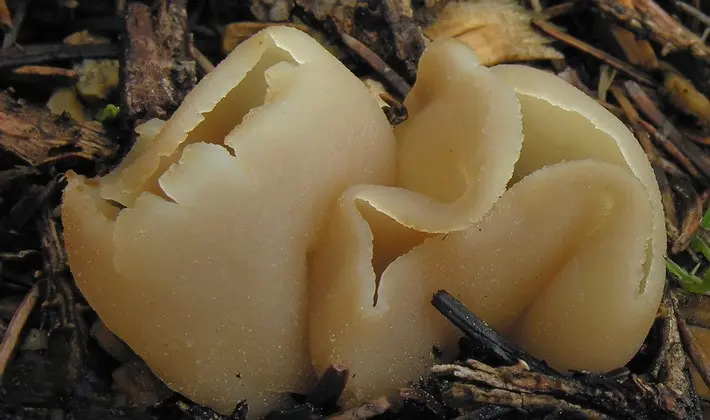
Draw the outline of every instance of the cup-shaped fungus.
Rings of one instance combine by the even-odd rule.
[[[97,181],[70,174],[62,210],[70,266],[80,289],[108,327],[129,344],[169,386],[198,402],[228,413],[240,399],[247,398],[253,416],[278,406],[278,400],[291,392],[305,392],[314,375],[306,345],[307,254],[314,246],[329,206],[348,186],[363,183],[391,184],[395,178],[395,139],[388,122],[365,85],[314,40],[293,28],[270,28],[240,45],[188,95],[183,104],[163,127],[157,121],[145,126],[136,146],[113,173]],[[120,203],[124,209],[115,208],[107,200]]]
[[[332,217],[325,245],[315,253],[311,295],[310,346],[317,367],[333,361],[349,366],[356,376],[347,386],[357,397],[371,397],[426,369],[433,344],[447,356],[459,337],[428,304],[431,294],[442,287],[458,297],[482,319],[558,369],[605,371],[622,366],[637,352],[654,319],[664,283],[663,260],[665,237],[659,191],[648,161],[632,134],[619,120],[567,83],[540,70],[519,66],[489,69],[478,66],[472,51],[453,41],[434,41],[424,53],[420,63],[419,78],[406,102],[411,118],[395,130],[399,145],[399,174],[397,188],[353,187],[342,197]],[[515,138],[517,106],[508,96],[509,86],[515,87],[522,105],[524,141],[519,162]],[[532,104],[515,82],[517,73],[540,92]],[[482,221],[478,221],[500,190],[500,181],[514,183]],[[474,95],[446,96],[450,91],[478,83],[486,88]],[[457,112],[472,103],[477,105],[462,117]],[[427,240],[413,234],[411,230],[432,233]],[[366,304],[374,294],[375,305]],[[508,113],[508,120],[497,120]]]
[[[226,412],[245,397],[256,415],[277,406],[282,393],[304,390],[314,371],[339,362],[351,370],[348,392],[359,398],[375,397],[428,371],[434,345],[448,358],[454,354],[459,333],[431,308],[428,300],[437,289],[447,289],[492,326],[556,368],[607,371],[625,364],[638,350],[653,321],[664,282],[665,233],[659,191],[644,153],[623,124],[573,87],[541,71],[513,66],[490,69],[480,65],[473,51],[458,40],[442,39],[430,43],[421,59],[418,79],[405,103],[410,119],[392,131],[368,89],[315,41],[294,29],[270,28],[243,43],[195,88],[169,121],[142,125],[138,142],[116,170],[98,181],[71,175],[62,210],[70,266],[83,293],[108,326],[136,350],[169,385],[193,399]]]
[[[425,373],[435,359],[430,355],[435,344],[446,355],[455,354],[456,345],[441,339],[455,333],[430,307],[429,300],[436,284],[419,282],[416,278],[394,280],[390,278],[388,265],[434,233],[444,233],[466,228],[483,216],[504,191],[520,151],[522,139],[520,107],[514,91],[479,63],[473,51],[463,43],[450,39],[431,43],[420,60],[417,82],[404,102],[410,118],[395,130],[398,140],[398,187],[366,186],[353,187],[342,196],[331,216],[329,234],[314,255],[310,306],[311,312],[309,336],[312,357],[319,370],[331,362],[344,363],[355,375],[348,381],[348,389],[358,397],[371,397]],[[406,289],[390,290],[395,281]],[[446,264],[445,259],[431,262]]]

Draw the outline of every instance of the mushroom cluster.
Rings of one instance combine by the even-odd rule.
[[[393,130],[365,85],[311,37],[293,28],[270,27],[244,42],[198,84],[168,122],[153,120],[138,128],[139,139],[121,164],[105,177],[90,179],[71,173],[63,198],[62,215],[69,263],[80,290],[108,327],[129,345],[173,390],[226,414],[245,398],[254,417],[280,407],[290,392],[307,392],[318,372],[334,362],[347,366],[352,374],[346,390],[354,400],[375,397],[425,374],[436,357],[453,358],[459,333],[428,304],[434,291],[445,288],[494,328],[555,368],[602,372],[622,366],[637,352],[652,324],[664,286],[665,227],[659,190],[647,158],[627,127],[597,103],[552,74],[520,65],[482,67],[471,49],[459,41],[443,38],[430,44],[421,59],[417,82],[405,102],[410,118]]]

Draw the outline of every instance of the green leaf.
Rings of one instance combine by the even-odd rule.
[[[95,119],[101,122],[106,122],[111,121],[117,118],[120,112],[120,109],[117,105],[110,104],[98,112]]]
[[[700,226],[705,229],[710,229],[710,207],[703,216],[703,217],[701,220]]]
[[[702,279],[694,274],[700,265],[696,266],[691,274],[670,259],[666,259],[666,266],[669,272],[675,277],[682,288],[690,292],[697,293],[702,293],[710,291],[710,270],[706,271]]]

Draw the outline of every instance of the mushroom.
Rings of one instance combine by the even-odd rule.
[[[155,120],[141,126],[137,143],[115,171],[92,181],[70,173],[62,209],[70,267],[84,295],[108,327],[128,343],[170,387],[225,414],[246,397],[253,417],[280,406],[287,392],[304,392],[317,372],[334,362],[347,366],[352,374],[346,389],[355,400],[378,396],[426,373],[435,355],[451,360],[460,334],[428,304],[433,292],[445,288],[496,329],[558,369],[611,370],[624,364],[637,352],[654,319],[664,282],[665,231],[659,190],[643,151],[623,124],[575,88],[542,71],[519,66],[483,67],[470,47],[453,39],[438,39],[429,45],[421,58],[418,79],[405,102],[410,118],[393,131],[367,87],[313,39],[294,28],[270,27],[241,44],[201,82],[167,122]]]
[[[356,375],[348,384],[348,391],[357,399],[373,397],[426,371],[432,360],[432,345],[438,348],[446,360],[451,358],[460,334],[447,325],[429,304],[431,293],[442,288],[454,294],[486,322],[556,368],[603,372],[623,366],[638,351],[654,320],[664,285],[665,230],[659,190],[644,152],[628,129],[616,118],[577,89],[549,73],[523,66],[477,67],[473,52],[456,41],[433,42],[422,56],[418,80],[406,102],[411,118],[397,130],[400,156],[399,190],[360,186],[351,188],[340,200],[325,243],[314,256],[311,294],[310,347],[319,370],[333,362],[344,364]],[[518,131],[517,106],[505,95],[513,86],[521,103],[524,139],[519,160],[513,134]],[[513,184],[483,220],[479,221],[499,192],[500,182]],[[467,92],[467,84],[477,80],[490,94]],[[410,230],[438,234],[419,241]],[[469,195],[490,188],[490,195]],[[468,109],[469,102],[478,104],[478,110]],[[475,127],[477,117],[488,123]],[[375,305],[366,304],[374,294]]]
[[[472,50],[461,42],[448,39],[431,43],[420,60],[417,82],[404,102],[410,117],[396,129],[399,157],[397,187],[355,186],[344,193],[331,217],[329,233],[314,255],[310,302],[309,344],[315,364],[320,371],[330,363],[343,363],[353,373],[346,388],[358,399],[372,397],[425,373],[433,362],[432,345],[450,357],[456,353],[455,343],[440,338],[453,336],[455,331],[441,321],[428,302],[435,285],[402,278],[392,280],[389,272],[391,263],[434,234],[460,230],[479,220],[502,194],[511,175],[522,144],[521,114],[515,92],[479,62]],[[446,264],[446,260],[432,260],[432,264]],[[407,289],[392,289],[394,282]]]
[[[278,407],[290,392],[306,392],[314,377],[306,346],[307,286],[307,255],[317,242],[328,209],[347,186],[359,184],[393,184],[395,177],[395,139],[387,120],[367,88],[338,61],[307,35],[290,28],[269,28],[241,45],[194,89],[168,122],[151,121],[142,131],[135,148],[111,174],[93,181],[71,173],[63,199],[62,215],[70,267],[83,294],[108,327],[124,340],[169,386],[197,402],[227,413],[242,399],[248,399],[253,417]]]

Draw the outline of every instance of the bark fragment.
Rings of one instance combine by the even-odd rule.
[[[74,157],[99,162],[104,161],[116,152],[116,144],[100,124],[92,122],[80,124],[64,116],[52,115],[49,110],[25,104],[21,101],[17,101],[4,94],[0,93],[0,149],[9,152],[25,162],[33,166],[46,164]]]
[[[129,120],[142,121],[156,117],[165,118],[177,108],[185,96],[196,84],[196,65],[190,54],[191,37],[187,25],[186,0],[163,1],[155,17],[148,6],[140,3],[132,3],[127,6],[125,34],[121,72],[123,76],[121,90],[123,104],[122,109]]]

